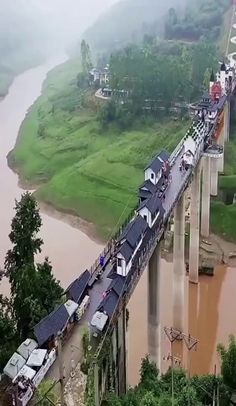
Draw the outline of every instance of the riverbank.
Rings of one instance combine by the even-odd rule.
[[[97,118],[98,103],[93,97],[89,95],[89,108],[83,100],[84,94],[77,86],[76,79],[79,69],[79,61],[74,59],[52,71],[45,82],[42,95],[29,111],[21,127],[15,148],[9,155],[8,160],[10,166],[20,175],[21,181],[33,184],[40,185],[35,192],[38,200],[63,212],[72,213],[95,225],[97,235],[106,239],[112,232],[125,218],[136,204],[138,187],[143,180],[143,169],[154,153],[162,148],[172,151],[187,129],[189,123],[172,121],[167,124],[162,122],[152,123],[140,122],[129,131],[120,131],[116,127],[102,128]]]
[[[15,77],[20,74],[27,70],[37,66],[43,63],[47,57],[45,54],[44,56],[38,52],[34,53],[31,49],[30,55],[26,55],[26,52],[17,53],[10,55],[4,59],[4,64],[1,60],[0,67],[0,100],[5,97],[8,93],[10,87]]]

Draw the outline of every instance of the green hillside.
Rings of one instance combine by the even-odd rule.
[[[152,156],[164,147],[171,152],[185,132],[189,124],[186,120],[175,120],[167,114],[164,120],[158,113],[143,114],[143,100],[144,94],[141,90],[145,88],[145,98],[158,97],[169,107],[179,94],[183,99],[197,97],[197,90],[202,90],[202,84],[209,81],[209,66],[214,66],[216,55],[215,47],[203,40],[193,44],[188,41],[147,42],[113,53],[110,66],[112,75],[122,86],[132,89],[130,100],[122,105],[114,102],[110,103],[99,101],[94,97],[95,89],[87,87],[86,72],[82,74],[86,81],[81,81],[81,68],[79,59],[73,59],[52,71],[45,82],[42,96],[37,101],[28,114],[22,125],[17,143],[9,158],[10,165],[20,172],[24,180],[41,185],[36,192],[38,198],[65,212],[74,213],[96,225],[99,235],[107,238],[111,232],[129,213],[137,201],[137,189],[143,178],[143,169]],[[138,7],[147,4],[147,0],[129,0],[116,5],[117,13],[115,21],[121,20],[126,6]],[[89,33],[94,36],[94,46],[97,38],[104,47],[104,38],[108,39],[108,48],[113,42],[114,36],[104,33],[109,28],[103,24],[104,32],[96,37],[94,28]],[[120,34],[126,42],[129,34],[123,28]],[[144,16],[150,15],[150,9],[145,13],[136,13],[142,21]],[[165,8],[170,7],[170,2],[166,2]],[[127,30],[131,33],[132,23]],[[123,84],[124,78],[130,82]],[[143,26],[138,24],[141,33]],[[155,5],[153,0],[148,0],[151,4]],[[101,20],[94,27],[99,27]],[[114,6],[109,12],[114,12]],[[152,12],[154,20],[156,15]]]

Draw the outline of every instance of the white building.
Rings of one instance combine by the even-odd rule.
[[[158,219],[161,220],[163,219],[164,211],[161,200],[159,199],[157,195],[153,195],[153,196],[143,202],[142,202],[137,211],[138,211],[139,215],[144,218],[144,219],[148,224],[151,229]]]
[[[119,240],[116,255],[117,274],[123,276],[127,275],[132,265],[132,260],[137,252],[142,243],[144,234],[148,228],[148,225],[146,221],[142,216],[139,215],[127,225],[122,234]]]
[[[156,155],[154,159],[151,162],[145,169],[145,181],[150,180],[155,186],[161,178],[163,174],[165,167],[166,163],[167,163],[169,158],[169,154],[165,151],[162,151],[160,154]]]

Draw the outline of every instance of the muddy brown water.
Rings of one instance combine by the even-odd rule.
[[[185,332],[198,339],[198,343],[196,348],[189,352],[184,348],[174,348],[174,355],[181,360],[181,365],[185,368],[190,367],[191,374],[202,374],[213,373],[216,365],[216,372],[220,372],[220,364],[216,349],[218,342],[227,343],[229,334],[236,334],[236,312],[234,311],[236,280],[236,269],[223,266],[216,266],[214,277],[205,276],[201,276],[199,285],[193,285],[188,283],[188,278],[186,275],[185,320]],[[134,384],[138,381],[141,358],[148,353],[147,336],[148,327],[147,322],[147,273],[145,273],[142,278],[130,302],[129,343],[129,370],[130,384]],[[172,264],[162,260],[161,275],[161,305],[162,367],[164,371],[170,366],[169,362],[165,359],[171,352],[170,344],[164,332],[164,327],[171,326],[173,313],[172,308]]]
[[[216,347],[218,342],[227,342],[228,335],[236,332],[236,312],[234,312],[234,295],[236,284],[236,269],[232,268],[218,267],[214,277],[201,277],[198,286],[189,286],[186,276],[186,332],[190,331],[199,341],[197,351],[191,352],[191,373],[204,373],[213,372],[215,363],[219,369]],[[15,79],[6,98],[0,101],[0,184],[1,188],[0,213],[0,268],[3,265],[5,254],[10,245],[8,237],[10,229],[10,223],[13,216],[14,199],[20,197],[22,190],[18,185],[18,176],[9,169],[6,157],[8,153],[14,146],[20,126],[29,108],[41,93],[41,87],[48,71],[54,66],[64,61],[66,57],[62,57],[34,69],[29,70]],[[44,241],[43,251],[41,257],[48,255],[52,263],[55,275],[61,282],[64,288],[68,284],[93,262],[100,252],[102,245],[95,242],[83,232],[63,221],[63,215],[57,218],[41,213],[43,221],[41,235]],[[137,383],[141,359],[147,352],[147,272],[145,272],[136,289],[129,305],[130,312],[129,331],[129,384]],[[163,260],[161,274],[161,315],[162,327],[171,326],[172,318],[172,264]],[[162,330],[162,354],[164,358],[170,351],[170,345]],[[9,290],[8,284],[4,280],[0,285],[0,293],[8,294]],[[186,353],[182,360],[183,367],[187,365]],[[163,359],[162,364],[164,369],[168,367],[168,362]],[[182,354],[177,354],[181,358]]]
[[[8,166],[6,157],[9,151],[14,147],[19,129],[27,111],[40,94],[43,81],[46,77],[47,73],[50,69],[66,60],[66,56],[62,56],[39,67],[29,70],[16,78],[11,87],[8,94],[4,99],[0,101],[0,183],[1,187],[0,210],[0,268],[3,265],[5,254],[10,245],[8,237],[11,220],[14,214],[14,200],[20,197],[22,190],[18,185],[18,176],[11,171]],[[41,234],[44,241],[43,251],[40,259],[47,255],[51,260],[55,274],[62,284],[65,287],[86,268],[90,266],[97,257],[101,249],[101,245],[93,241],[83,232],[58,219],[53,218],[41,212],[43,224]],[[0,293],[8,293],[8,285],[4,279],[0,286]]]

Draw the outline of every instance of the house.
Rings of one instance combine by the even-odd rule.
[[[157,193],[149,198],[142,202],[137,211],[141,217],[145,220],[149,227],[152,228],[153,226],[156,222],[158,218],[162,220],[164,215],[164,211],[161,200],[158,196]]]
[[[117,274],[122,276],[126,276],[130,269],[132,264],[132,260],[141,245],[144,234],[148,227],[147,223],[142,216],[138,215],[135,219],[130,222],[125,228],[122,233],[117,244],[116,255]]]
[[[72,301],[73,300],[69,300],[64,304],[60,304],[57,308],[38,323],[34,328],[34,334],[38,342],[39,346],[53,347],[57,345],[56,340],[58,333],[64,333],[64,336],[70,330],[75,320],[75,313],[78,308],[78,304]]]
[[[77,278],[77,279],[73,281],[65,291],[64,293],[66,294],[67,298],[79,304],[83,301],[84,298],[87,294],[88,288],[88,284],[91,277],[90,271],[86,270]]]
[[[103,88],[102,89],[102,96],[106,98],[110,98],[112,95],[112,89],[108,88],[109,87],[105,87]]]
[[[45,349],[35,349],[31,354],[27,361],[26,365],[33,368],[40,368],[43,364],[47,355],[47,350]]]
[[[89,73],[90,77],[90,80],[94,82],[99,81],[101,87],[102,86],[106,85],[109,83],[110,75],[110,71],[108,63],[102,70],[100,70],[96,68],[91,69]]]
[[[150,180],[155,186],[158,183],[165,171],[165,170],[168,166],[169,153],[163,150],[160,154],[156,155],[155,157],[151,162],[145,169],[145,181]]]
[[[27,338],[17,349],[18,354],[20,354],[26,361],[28,358],[35,349],[38,348],[38,344],[35,340]]]
[[[116,276],[111,282],[108,288],[102,301],[98,307],[91,321],[91,326],[100,332],[102,332],[107,324],[107,322],[111,320],[113,314],[116,308],[120,297],[124,292],[125,282],[125,278],[117,274]]]
[[[110,74],[109,67],[109,66],[108,63],[100,73],[100,85],[107,84],[109,83]]]
[[[90,78],[93,82],[100,81],[100,71],[98,69],[94,68],[90,70],[89,75],[90,73]]]
[[[19,372],[26,363],[26,360],[19,354],[15,352],[10,359],[4,368],[3,373],[7,376],[12,380],[17,376]]]

